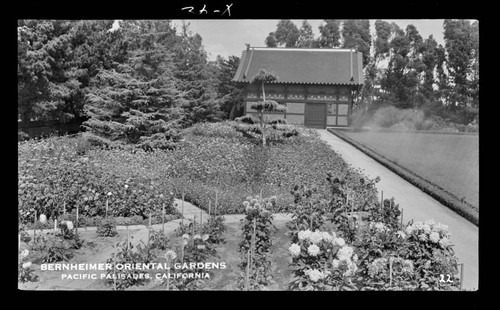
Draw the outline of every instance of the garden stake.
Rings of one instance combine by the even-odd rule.
[[[260,199],[262,199],[262,187],[260,190]]]
[[[460,290],[462,290],[463,280],[463,279],[464,263],[461,263],[460,266],[461,266],[460,271]]]
[[[216,190],[215,203],[215,213],[214,211],[215,215],[217,215],[217,211],[218,197],[218,193]]]
[[[403,213],[404,209],[402,207],[401,216],[401,227],[403,227]]]
[[[389,269],[390,281],[389,285],[391,288],[392,284],[392,259],[390,259],[389,262],[390,263],[389,266],[390,264]]]
[[[182,239],[181,248],[181,261],[183,264],[184,260],[184,239]]]
[[[165,211],[165,205],[163,202],[162,211],[162,231],[164,234],[164,227]]]
[[[127,248],[126,246],[128,252],[129,248],[129,230],[128,225],[126,226],[127,230]]]
[[[169,290],[169,273],[170,263],[168,263],[167,276],[167,285],[166,290]]]
[[[251,259],[250,264],[251,262],[251,266],[253,269],[253,263],[255,250],[256,244],[256,219],[254,218],[253,222],[253,226],[252,243],[251,248],[252,252]]]
[[[114,250],[114,261],[113,270],[114,278],[113,276],[114,280],[114,290],[116,290],[116,267],[115,269],[116,263],[116,255],[117,246],[115,243]]]
[[[36,234],[36,229],[37,215],[37,211],[35,210],[34,226],[33,233],[34,235],[33,238],[34,243],[36,239],[35,240]]]
[[[65,200],[63,203],[63,216],[65,216],[66,212],[65,204]]]
[[[78,228],[79,212],[79,208],[77,204],[76,210],[75,231],[76,236],[78,236]]]
[[[148,250],[149,248],[150,243],[150,239],[151,223],[151,210],[149,213],[148,231],[148,237],[147,241],[148,245]]]
[[[192,230],[192,234],[194,237],[195,231],[196,219],[196,215],[193,216]],[[193,240],[193,245],[194,243],[194,238]]]
[[[208,214],[210,218],[211,204],[211,200],[209,199]]]
[[[105,217],[107,220],[108,214],[108,199],[106,199],[106,210]]]
[[[381,203],[380,208],[381,214],[382,216],[383,208],[383,191],[381,191]]]
[[[184,189],[182,192],[181,208],[181,223],[183,226],[184,210]]]
[[[249,289],[249,282],[250,264],[250,248],[247,252],[247,266],[245,284],[245,288],[247,292]]]

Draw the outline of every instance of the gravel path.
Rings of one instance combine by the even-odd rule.
[[[395,201],[403,210],[404,221],[406,222],[412,219],[416,221],[424,221],[432,219],[448,226],[451,233],[451,241],[454,245],[455,252],[459,260],[459,263],[464,263],[464,268],[463,289],[472,290],[478,289],[478,279],[479,269],[478,254],[479,250],[478,243],[478,227],[443,205],[411,184],[354,147],[326,130],[317,130],[321,138],[333,148],[336,152],[342,156],[344,160],[355,168],[360,168],[370,178],[380,177],[382,179],[377,184],[377,188],[380,194],[382,190],[385,198],[395,197]]]

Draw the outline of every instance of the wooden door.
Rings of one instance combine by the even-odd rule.
[[[326,104],[322,103],[307,103],[305,109],[305,126],[313,128],[322,128],[322,129],[326,128]]]

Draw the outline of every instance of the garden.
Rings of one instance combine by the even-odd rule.
[[[19,198],[19,287],[23,289],[42,289],[67,283],[61,279],[62,273],[40,270],[45,263],[104,263],[114,268],[105,268],[105,278],[91,279],[86,288],[122,290],[145,289],[174,290],[460,290],[459,266],[445,223],[404,221],[395,198],[377,200],[376,179],[372,180],[344,162],[341,157],[318,137],[315,131],[296,125],[273,123],[267,130],[267,145],[261,146],[259,126],[247,120],[216,123],[199,123],[184,130],[172,149],[151,151],[130,147],[97,147],[83,135],[23,141],[18,144]],[[205,221],[185,219],[173,202],[180,198],[206,214]],[[146,268],[116,269],[126,264],[148,266]],[[177,270],[165,277],[166,270]]]

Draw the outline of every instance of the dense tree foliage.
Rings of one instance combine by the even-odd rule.
[[[56,119],[62,121],[84,118],[83,127],[87,129],[94,141],[106,144],[113,142],[137,144],[146,149],[158,147],[167,149],[178,138],[177,131],[194,123],[202,121],[216,121],[230,116],[231,112],[236,116],[241,105],[241,90],[230,83],[239,62],[238,57],[218,58],[216,62],[209,62],[200,35],[191,33],[186,25],[179,31],[168,20],[120,21],[119,27],[113,27],[113,21],[19,20],[18,26],[18,116],[23,121]]]
[[[381,106],[388,105],[404,108],[422,109],[427,115],[437,115],[454,122],[465,124],[478,119],[479,99],[479,25],[477,21],[446,19],[443,24],[445,45],[438,44],[432,35],[424,39],[414,25],[409,25],[403,30],[397,24],[377,19],[372,25],[374,35],[370,34],[370,20],[324,20],[319,27],[319,36],[315,39],[310,26],[305,20],[299,30],[290,20],[283,20],[279,22],[275,31],[270,33],[265,42],[268,47],[277,47],[351,48],[363,53],[363,63],[365,79],[360,98],[355,103],[366,111],[370,108],[374,110]]]

